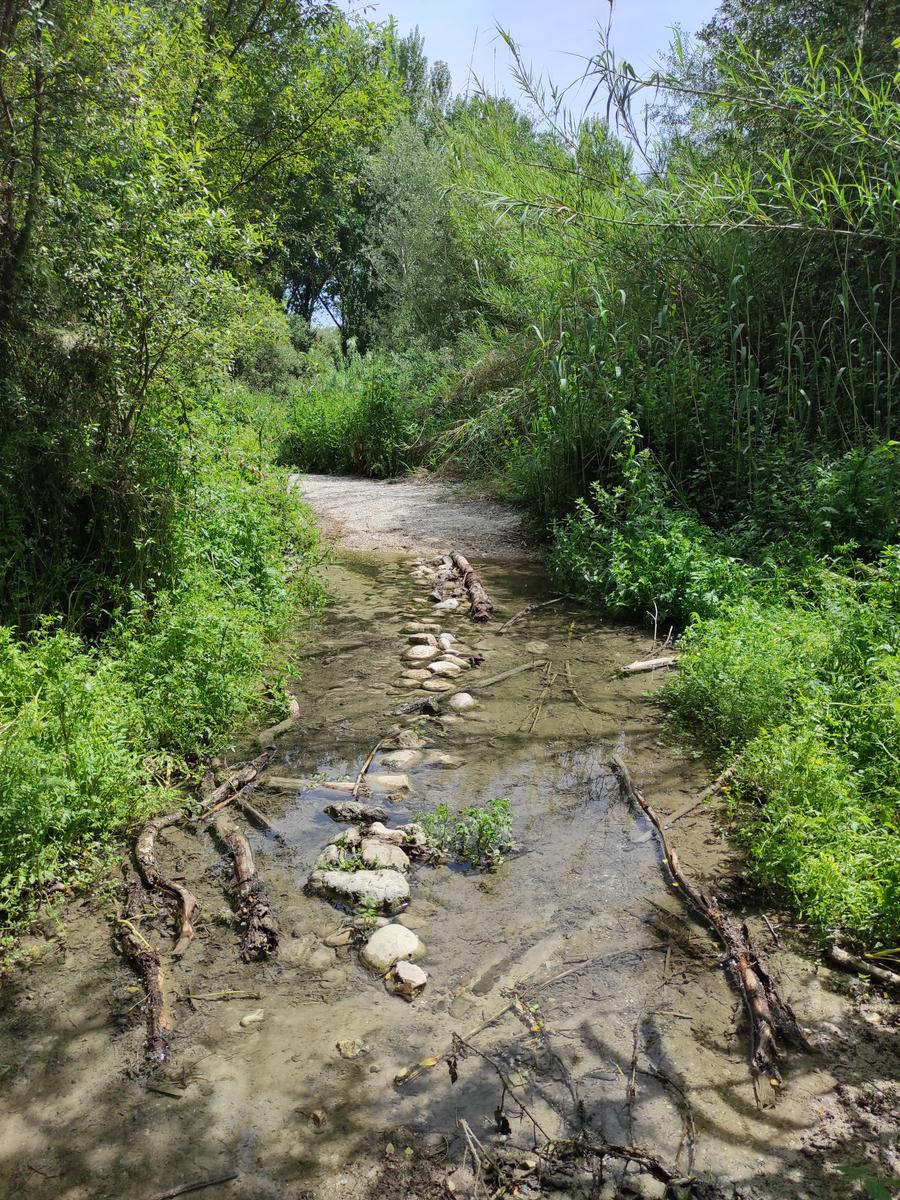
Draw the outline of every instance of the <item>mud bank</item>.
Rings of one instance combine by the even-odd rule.
[[[747,1068],[744,1016],[705,931],[688,918],[664,875],[651,829],[630,810],[606,764],[617,751],[660,813],[675,814],[709,781],[709,769],[664,738],[657,677],[619,677],[615,668],[651,652],[645,632],[609,625],[567,602],[539,611],[501,635],[503,619],[550,594],[535,563],[481,554],[478,564],[497,607],[494,621],[476,630],[460,612],[442,615],[441,625],[483,659],[482,673],[502,673],[539,651],[556,667],[556,686],[533,670],[492,688],[469,715],[415,725],[430,748],[462,761],[459,767],[412,765],[409,791],[387,806],[393,826],[445,802],[451,809],[506,796],[513,807],[519,851],[489,875],[453,866],[412,866],[409,907],[400,919],[421,938],[428,986],[411,1005],[395,997],[350,946],[329,946],[345,914],[302,888],[336,826],[323,810],[335,795],[314,786],[260,788],[253,797],[283,841],[246,829],[283,933],[279,953],[271,962],[243,964],[227,896],[228,866],[212,839],[177,828],[161,835],[157,850],[169,876],[186,879],[200,901],[197,938],[174,969],[177,1029],[172,1064],[153,1080],[141,1072],[140,992],[111,944],[110,902],[87,901],[67,913],[67,926],[35,941],[36,964],[6,982],[3,1001],[0,1195],[66,1200],[149,1198],[187,1182],[237,1171],[238,1178],[196,1194],[214,1197],[345,1200],[476,1194],[463,1167],[462,1119],[492,1153],[533,1146],[536,1121],[550,1138],[599,1138],[641,1145],[682,1174],[705,1181],[693,1194],[773,1197],[857,1194],[837,1168],[868,1163],[873,1174],[890,1175],[896,1044],[888,1005],[852,997],[853,982],[816,964],[776,912],[768,910],[779,944],[748,898],[716,808],[700,808],[679,820],[672,831],[685,866],[705,887],[732,896],[817,1053],[789,1052],[783,1094],[774,1108],[757,1109]],[[422,588],[399,555],[345,551],[326,574],[333,601],[316,630],[302,644],[301,723],[279,740],[271,774],[281,779],[352,778],[411,693],[400,685],[405,624],[432,611]],[[547,1195],[659,1195],[653,1179],[618,1167],[601,1181],[559,1181]],[[453,1079],[443,1059],[456,1033],[485,1055],[460,1056]],[[165,926],[149,912],[141,928],[166,950]]]

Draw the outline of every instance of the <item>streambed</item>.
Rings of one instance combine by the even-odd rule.
[[[493,675],[527,662],[536,642],[557,673],[552,689],[540,671],[525,672],[485,692],[471,714],[414,725],[432,748],[461,759],[460,767],[413,766],[410,791],[388,807],[395,826],[442,802],[453,808],[508,797],[519,851],[489,874],[449,865],[412,867],[410,905],[402,919],[424,942],[425,992],[410,1004],[392,995],[352,948],[327,946],[344,914],[302,888],[336,826],[323,810],[335,795],[317,787],[259,789],[253,797],[285,842],[247,830],[283,935],[278,957],[267,963],[242,964],[226,900],[228,869],[212,839],[174,828],[159,839],[159,857],[170,875],[184,877],[201,901],[200,934],[175,970],[177,1029],[172,1064],[155,1084],[141,1073],[140,993],[112,945],[107,912],[88,902],[67,914],[66,936],[35,944],[38,962],[6,984],[3,1017],[0,1195],[81,1200],[104,1197],[141,1200],[188,1181],[236,1171],[238,1178],[197,1195],[322,1200],[467,1195],[460,1119],[490,1148],[531,1147],[535,1126],[509,1098],[498,1118],[502,1076],[548,1137],[596,1136],[641,1145],[679,1171],[709,1181],[707,1195],[796,1196],[841,1195],[833,1164],[850,1160],[855,1133],[835,1090],[832,1055],[852,1052],[856,1073],[882,1073],[886,1029],[865,1021],[836,980],[782,938],[776,947],[758,913],[742,913],[820,1055],[789,1052],[783,1096],[774,1108],[758,1110],[747,1069],[744,1018],[705,931],[686,916],[664,873],[650,827],[629,808],[605,764],[619,752],[659,813],[674,814],[710,780],[709,766],[683,753],[664,735],[657,676],[619,677],[615,668],[651,652],[648,632],[604,623],[569,602],[538,610],[502,634],[503,619],[551,595],[541,566],[505,550],[477,561],[498,610],[494,622],[476,629],[459,609],[440,624],[485,661],[470,676]],[[351,779],[411,693],[399,685],[405,623],[431,613],[424,587],[410,575],[409,552],[345,551],[326,571],[332,604],[302,644],[301,722],[279,740],[271,775]],[[701,808],[678,821],[672,833],[686,869],[707,885],[726,884],[742,867],[711,811]],[[613,1171],[597,1195],[663,1195],[654,1179]],[[459,1059],[455,1083],[443,1059],[458,1033],[484,1054]],[[410,1083],[396,1077],[435,1057]],[[337,1043],[365,1048],[344,1058]]]

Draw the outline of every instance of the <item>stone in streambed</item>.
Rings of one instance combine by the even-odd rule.
[[[406,689],[416,689],[420,687],[421,683],[419,680],[402,677],[397,682],[397,686]]]
[[[383,821],[387,819],[387,812],[382,808],[352,800],[334,802],[324,808],[324,812],[334,820],[340,822],[357,822],[361,824],[366,824],[375,821]]]
[[[401,679],[421,681],[430,677],[431,673],[427,668],[412,668],[401,671]]]
[[[390,980],[393,991],[407,1001],[411,1001],[421,994],[427,984],[427,975],[420,967],[405,960],[397,962],[391,972]]]
[[[324,939],[324,945],[331,948],[341,948],[350,944],[353,938],[353,929],[350,927],[343,927]]]
[[[457,640],[451,633],[443,632],[437,636],[437,643],[440,648],[445,651],[449,651],[453,645]]]
[[[406,661],[412,663],[426,663],[438,657],[440,652],[435,646],[423,645],[414,645],[405,651],[402,657]]]
[[[391,912],[398,911],[410,897],[409,885],[404,874],[396,870],[380,869],[353,872],[326,870],[316,870],[310,875],[307,885],[308,891],[313,894],[322,894],[347,905],[372,904],[385,911]]]
[[[468,711],[478,706],[478,702],[471,694],[464,692],[456,692],[448,701],[450,708],[459,713]]]
[[[361,849],[361,856],[365,865],[374,869],[386,868],[402,872],[408,872],[410,865],[408,857],[400,847],[392,843],[375,838],[362,838]]]
[[[428,670],[431,674],[447,678],[455,678],[461,673],[461,669],[458,665],[443,659],[430,663]]]
[[[446,768],[457,768],[463,765],[463,760],[457,756],[439,751],[428,751],[424,756],[422,765]]]
[[[426,626],[424,623],[417,621],[411,621],[403,627],[401,631],[404,634],[413,634],[426,632]]]
[[[422,689],[433,692],[443,692],[451,690],[453,685],[441,679],[435,677],[425,681],[420,685]]]
[[[437,639],[433,633],[426,632],[410,634],[408,639],[411,645],[420,645],[436,647],[438,643]]]
[[[365,783],[371,791],[389,793],[401,791],[411,791],[410,777],[406,774],[382,773],[370,773],[365,776]],[[378,819],[384,820],[386,815],[383,811]]]
[[[461,670],[469,669],[471,665],[467,659],[462,657],[458,654],[449,652],[444,654],[442,661],[450,663],[456,666]]]
[[[435,606],[435,611],[450,612],[457,610],[460,606],[460,602],[456,599],[451,597],[438,602]]]
[[[367,942],[361,953],[361,959],[368,966],[380,972],[386,971],[399,961],[411,959],[422,953],[424,948],[418,937],[412,930],[398,924],[389,924],[375,931]]]
[[[418,750],[408,749],[398,749],[382,755],[379,766],[395,769],[409,768],[418,765],[422,758],[421,754]]]

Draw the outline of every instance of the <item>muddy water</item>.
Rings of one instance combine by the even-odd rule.
[[[175,830],[159,842],[166,873],[183,876],[201,900],[200,935],[171,974],[178,1030],[171,1069],[151,1084],[140,1072],[140,992],[111,947],[108,915],[91,902],[68,914],[67,931],[35,945],[38,963],[7,986],[3,1017],[0,1196],[145,1198],[195,1179],[237,1171],[238,1179],[198,1194],[248,1198],[439,1196],[462,1155],[459,1119],[491,1145],[503,1074],[531,1120],[507,1097],[508,1141],[530,1147],[536,1122],[547,1137],[596,1136],[643,1145],[679,1170],[734,1184],[741,1195],[820,1195],[819,1168],[800,1152],[825,1114],[833,1081],[819,1059],[794,1055],[786,1067],[787,1092],[776,1109],[757,1110],[747,1072],[743,1018],[702,929],[687,919],[666,880],[648,826],[625,805],[605,766],[613,750],[621,753],[660,813],[673,813],[709,779],[707,766],[682,754],[663,736],[655,677],[617,678],[615,668],[652,650],[646,632],[605,625],[566,603],[537,611],[502,635],[500,622],[526,604],[546,598],[544,576],[535,564],[481,561],[498,613],[491,625],[478,630],[456,613],[442,623],[485,662],[466,676],[472,683],[541,656],[551,659],[553,683],[540,671],[526,672],[483,693],[479,709],[455,720],[424,720],[415,725],[431,745],[463,760],[458,768],[422,767],[411,772],[412,792],[389,807],[395,825],[443,801],[452,807],[509,797],[519,850],[491,875],[450,867],[414,867],[407,922],[425,943],[426,991],[410,1005],[391,995],[350,949],[323,946],[344,915],[301,889],[336,825],[321,811],[334,796],[320,789],[258,790],[254,799],[286,841],[249,833],[283,931],[280,955],[269,964],[242,964],[226,901],[227,868],[211,838]],[[273,775],[352,778],[376,740],[402,721],[392,711],[411,696],[397,685],[407,620],[432,614],[423,589],[400,558],[348,555],[327,570],[333,604],[302,645],[301,724],[280,740]],[[687,868],[706,882],[729,871],[729,847],[707,812],[680,819],[674,835]],[[775,955],[784,993],[803,1018],[835,1018],[838,1001],[817,985],[811,965],[783,948]],[[456,1032],[484,1054],[459,1060],[456,1083],[442,1061],[399,1087],[394,1079],[420,1061],[445,1055]],[[143,928],[158,945],[168,945],[164,925],[148,916]],[[335,1044],[355,1040],[368,1048],[356,1058],[342,1058]],[[263,1019],[242,1028],[241,1018],[258,1009]]]

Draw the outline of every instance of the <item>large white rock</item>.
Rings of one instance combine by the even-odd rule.
[[[385,842],[389,842],[395,845],[402,845],[404,838],[403,830],[400,828],[394,829],[390,829],[380,822],[375,822],[367,829],[367,835]]]
[[[460,604],[458,600],[452,597],[451,597],[437,603],[435,606],[435,611],[450,612],[457,610],[459,608]]]
[[[434,634],[429,632],[418,632],[409,635],[408,641],[413,645],[438,646],[438,641]]]
[[[478,706],[478,702],[471,694],[464,692],[456,692],[448,701],[450,708],[457,712],[465,712]]]
[[[371,936],[361,952],[361,959],[367,965],[380,972],[386,971],[399,961],[412,959],[423,952],[424,947],[416,934],[411,930],[397,924],[389,924],[375,931]]]
[[[405,774],[379,773],[367,773],[363,780],[371,792],[381,792],[410,791],[411,787],[409,776]],[[381,815],[382,819],[385,815],[382,811]]]
[[[422,689],[433,692],[442,692],[451,690],[453,685],[446,681],[435,677],[425,681],[420,685]]]
[[[403,659],[408,662],[417,663],[426,663],[438,657],[440,653],[436,646],[426,645],[413,645],[403,653]]]
[[[307,888],[312,894],[323,894],[339,902],[353,906],[363,903],[371,903],[388,912],[398,911],[409,898],[409,885],[404,873],[391,869],[350,871],[316,870],[309,877]]]
[[[421,761],[422,755],[418,750],[408,749],[396,749],[385,754],[381,757],[379,765],[393,769],[400,769],[413,767]]]
[[[464,658],[458,654],[454,653],[445,653],[441,661],[445,661],[457,666],[462,670],[469,669],[471,664]]]
[[[440,648],[445,651],[449,651],[453,645],[457,640],[451,633],[443,632],[437,636],[437,643]]]
[[[410,865],[408,857],[398,845],[377,838],[363,837],[361,845],[361,856],[366,867],[376,868],[386,868],[406,873],[409,869]]]

